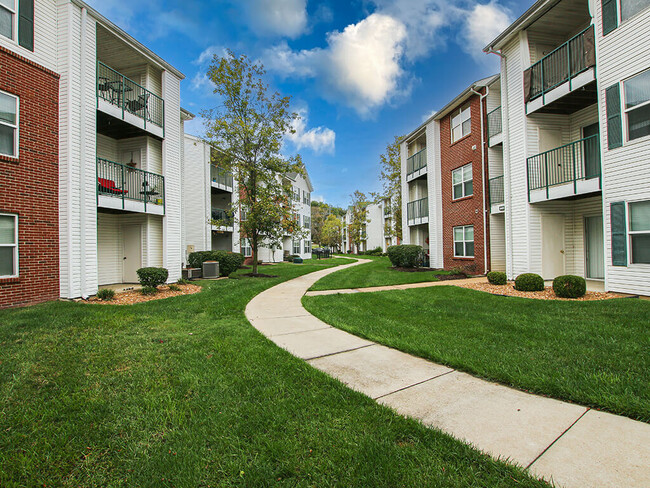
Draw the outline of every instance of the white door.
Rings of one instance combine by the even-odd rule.
[[[603,220],[601,216],[585,217],[585,245],[586,267],[586,277],[594,279],[604,279],[604,247]]]
[[[567,175],[564,174],[567,170],[572,171],[572,165],[562,157],[563,153],[552,150],[562,146],[562,132],[558,130],[539,129],[539,147],[540,153],[545,153],[542,162],[546,162],[547,168],[539,168],[544,182],[548,173],[548,184],[553,185],[567,181]]]
[[[555,214],[551,214],[542,216],[542,224],[541,228],[542,234],[542,275],[545,280],[551,280],[558,276],[565,274],[565,239],[564,216]]]
[[[137,270],[142,267],[142,234],[140,225],[131,225],[129,226],[124,226],[122,230],[123,238],[123,283],[138,283]]]

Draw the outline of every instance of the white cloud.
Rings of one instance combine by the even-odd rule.
[[[434,116],[437,112],[436,110],[432,110],[432,111],[425,113],[422,117],[422,122],[424,122],[428,120],[430,118]]]
[[[481,59],[486,56],[481,50],[500,33],[512,23],[510,12],[493,0],[487,4],[476,4],[469,14],[466,18],[466,38],[464,43],[466,52],[477,59]]]
[[[317,153],[326,153],[333,154],[335,150],[335,141],[336,135],[334,131],[328,128],[320,126],[307,130],[308,115],[306,108],[298,111],[300,118],[295,121],[293,127],[296,132],[286,134],[285,138],[295,146],[297,150],[304,148],[308,148]]]
[[[307,19],[306,0],[248,0],[242,1],[241,5],[248,18],[255,33],[259,35],[274,36],[274,35],[285,36],[291,38],[296,38],[306,30],[307,26]]]
[[[184,122],[184,133],[199,137],[205,137],[205,125],[206,119],[199,116],[195,116],[195,118],[191,120]]]

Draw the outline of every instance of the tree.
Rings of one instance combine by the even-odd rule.
[[[311,230],[312,242],[317,243],[320,245],[324,244],[322,232],[326,220],[330,214],[330,206],[324,203],[311,201]]]
[[[380,156],[380,178],[383,184],[383,195],[374,195],[379,199],[389,199],[391,208],[392,219],[391,226],[387,226],[387,237],[395,236],[402,239],[402,203],[401,170],[400,143],[404,137],[395,135],[394,141],[387,145],[385,153]]]
[[[265,72],[261,63],[252,63],[246,55],[236,56],[231,50],[223,57],[214,56],[207,75],[214,85],[214,93],[220,97],[221,105],[211,110],[203,111],[202,115],[206,120],[206,140],[214,147],[220,148],[218,165],[231,172],[239,185],[239,197],[235,205],[234,217],[240,222],[240,234],[251,242],[253,261],[253,273],[257,273],[258,250],[263,241],[276,242],[279,234],[300,238],[302,231],[293,218],[294,210],[290,182],[281,176],[291,173],[304,174],[304,168],[298,155],[288,158],[283,157],[280,152],[285,134],[295,132],[293,125],[298,115],[289,111],[290,97],[283,97],[277,92],[271,92],[263,80]]]
[[[340,248],[342,236],[343,224],[340,217],[333,214],[330,214],[324,222],[322,230],[322,243],[331,248]]]
[[[367,223],[369,223],[367,206],[369,202],[365,194],[357,190],[351,196],[351,221],[349,225],[349,234],[350,240],[355,244],[357,251],[361,248],[361,244],[366,238],[366,229]]]

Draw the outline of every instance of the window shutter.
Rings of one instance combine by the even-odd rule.
[[[606,35],[618,27],[617,0],[601,0],[601,5],[602,25],[603,35]]]
[[[608,136],[608,148],[611,149],[617,148],[622,146],[623,133],[622,132],[622,122],[620,102],[620,87],[618,83],[606,89],[607,130]]]
[[[612,202],[610,205],[610,214],[612,242],[612,262],[613,266],[627,266],[627,250],[626,213],[625,202]]]
[[[19,18],[18,35],[19,45],[32,51],[34,50],[34,0],[19,0]]]

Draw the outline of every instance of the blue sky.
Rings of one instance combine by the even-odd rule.
[[[187,75],[182,84],[182,106],[195,114],[216,105],[216,99],[204,74],[213,54],[222,54],[226,48],[262,61],[268,72],[268,82],[281,93],[292,96],[292,108],[303,116],[296,127],[297,133],[286,141],[285,153],[301,153],[315,188],[313,197],[335,205],[346,206],[353,191],[380,191],[378,157],[394,136],[410,132],[435,110],[443,106],[472,82],[498,71],[498,57],[483,55],[480,49],[529,6],[532,0],[453,1],[445,0],[217,0],[157,0],[153,9],[150,0],[89,0],[89,4]],[[201,134],[202,121],[198,118],[185,127],[187,132]]]

